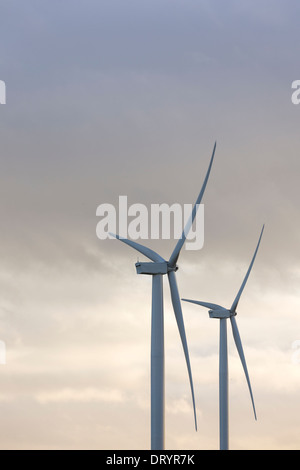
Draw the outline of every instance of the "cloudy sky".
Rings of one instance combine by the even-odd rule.
[[[0,180],[0,338],[6,344],[6,365],[0,365],[0,449],[149,449],[150,431],[149,407],[151,278],[135,275],[136,252],[114,240],[98,240],[96,208],[105,202],[118,206],[119,195],[127,195],[129,204],[192,203],[199,192],[216,139],[218,143],[214,164],[203,202],[205,206],[205,243],[201,251],[182,251],[179,261],[178,282],[181,296],[231,305],[250,261],[263,223],[267,224],[257,259],[240,303],[238,319],[259,419],[254,421],[246,381],[229,331],[230,393],[230,445],[232,449],[300,449],[300,304],[299,137],[300,107],[291,103],[292,82],[300,78],[298,55],[300,5],[296,0],[197,0],[27,0],[2,0],[0,20],[0,80],[6,81],[6,105],[0,105],[1,172]],[[166,449],[218,449],[218,322],[211,320],[205,310],[190,304],[182,305],[194,379],[199,431],[194,431],[190,393],[184,358],[170,302],[168,287],[165,283],[166,399]],[[146,244],[168,258],[176,242],[172,240],[148,240]]]

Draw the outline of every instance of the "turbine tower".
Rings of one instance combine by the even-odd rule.
[[[180,299],[175,273],[178,269],[177,263],[180,252],[195,218],[198,206],[201,202],[207,183],[210,173],[214,157],[216,147],[215,143],[207,172],[202,187],[192,211],[191,215],[185,227],[181,237],[178,241],[168,261],[152,250],[140,244],[117,235],[111,235],[138,251],[152,261],[150,262],[136,262],[136,268],[137,274],[152,275],[152,281],[151,346],[151,450],[164,450],[164,445],[165,433],[164,429],[165,405],[164,391],[165,387],[164,356],[164,318],[163,295],[163,275],[167,274],[169,283],[173,308],[184,352],[189,378],[192,397],[195,425],[197,431],[197,424],[193,382],[186,336]]]
[[[257,419],[253,396],[247,367],[237,323],[235,318],[237,314],[236,310],[241,296],[253,266],[255,259],[261,240],[264,229],[263,225],[255,252],[245,277],[236,297],[230,309],[227,309],[219,305],[205,302],[186,299],[181,300],[193,303],[208,308],[210,318],[218,318],[220,321],[220,334],[219,357],[219,394],[220,450],[228,450],[229,446],[228,404],[228,358],[227,335],[227,319],[230,319],[234,340],[245,374],[249,390],[255,419]]]

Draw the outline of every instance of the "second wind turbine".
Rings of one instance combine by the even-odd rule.
[[[227,320],[230,319],[235,344],[244,370],[250,394],[255,418],[256,419],[256,413],[250,380],[237,323],[235,318],[237,314],[236,310],[241,296],[246,284],[254,263],[264,230],[263,225],[260,235],[254,254],[247,272],[240,288],[230,309],[226,309],[220,305],[206,302],[186,299],[181,300],[199,305],[209,309],[209,314],[210,318],[215,318],[220,320],[220,335],[219,358],[219,412],[220,434],[220,450],[228,450],[229,446],[229,426],[228,419],[229,415],[228,394],[228,357],[227,334]]]
[[[193,405],[195,424],[197,430],[196,411],[192,376],[188,349],[184,324],[179,293],[177,285],[175,272],[178,270],[177,261],[181,250],[195,218],[198,207],[201,202],[207,183],[210,173],[216,148],[215,142],[210,162],[202,187],[192,211],[190,218],[185,227],[181,237],[178,241],[168,261],[152,250],[142,245],[130,240],[123,238],[118,235],[113,235],[118,239],[133,248],[147,257],[152,262],[140,262],[136,263],[137,274],[152,275],[152,310],[151,333],[151,450],[163,450],[165,443],[165,426],[164,422],[165,412],[165,391],[164,352],[164,319],[163,296],[163,275],[167,274],[169,283],[173,308],[185,356],[189,378]]]

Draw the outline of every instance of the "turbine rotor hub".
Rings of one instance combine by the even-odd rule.
[[[174,272],[178,271],[179,267],[177,265],[173,266],[171,266],[168,262],[168,272],[174,271]]]

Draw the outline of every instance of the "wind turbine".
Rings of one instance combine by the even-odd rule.
[[[229,443],[228,408],[228,358],[227,335],[227,319],[230,318],[231,325],[234,339],[239,356],[242,363],[248,386],[252,403],[255,420],[257,419],[253,396],[247,367],[240,336],[235,317],[237,314],[236,310],[241,296],[253,266],[255,259],[261,240],[264,229],[263,225],[256,249],[246,275],[235,299],[230,309],[227,309],[219,305],[205,302],[186,299],[181,299],[184,301],[193,303],[208,308],[210,318],[216,318],[220,319],[220,335],[219,358],[219,402],[220,424],[220,450],[228,450]]]
[[[180,238],[177,243],[168,261],[152,250],[140,244],[117,235],[111,235],[133,248],[147,257],[152,262],[139,262],[135,263],[137,274],[152,275],[151,351],[151,450],[164,450],[164,418],[165,414],[164,381],[164,318],[163,295],[163,275],[167,274],[170,287],[172,304],[183,348],[188,372],[192,397],[195,425],[197,431],[197,424],[194,393],[193,383],[188,349],[182,311],[179,293],[177,285],[175,273],[178,269],[177,263],[180,252],[195,218],[198,206],[201,202],[207,183],[210,173],[214,157],[216,147],[215,143],[207,172],[201,189],[189,219]]]

